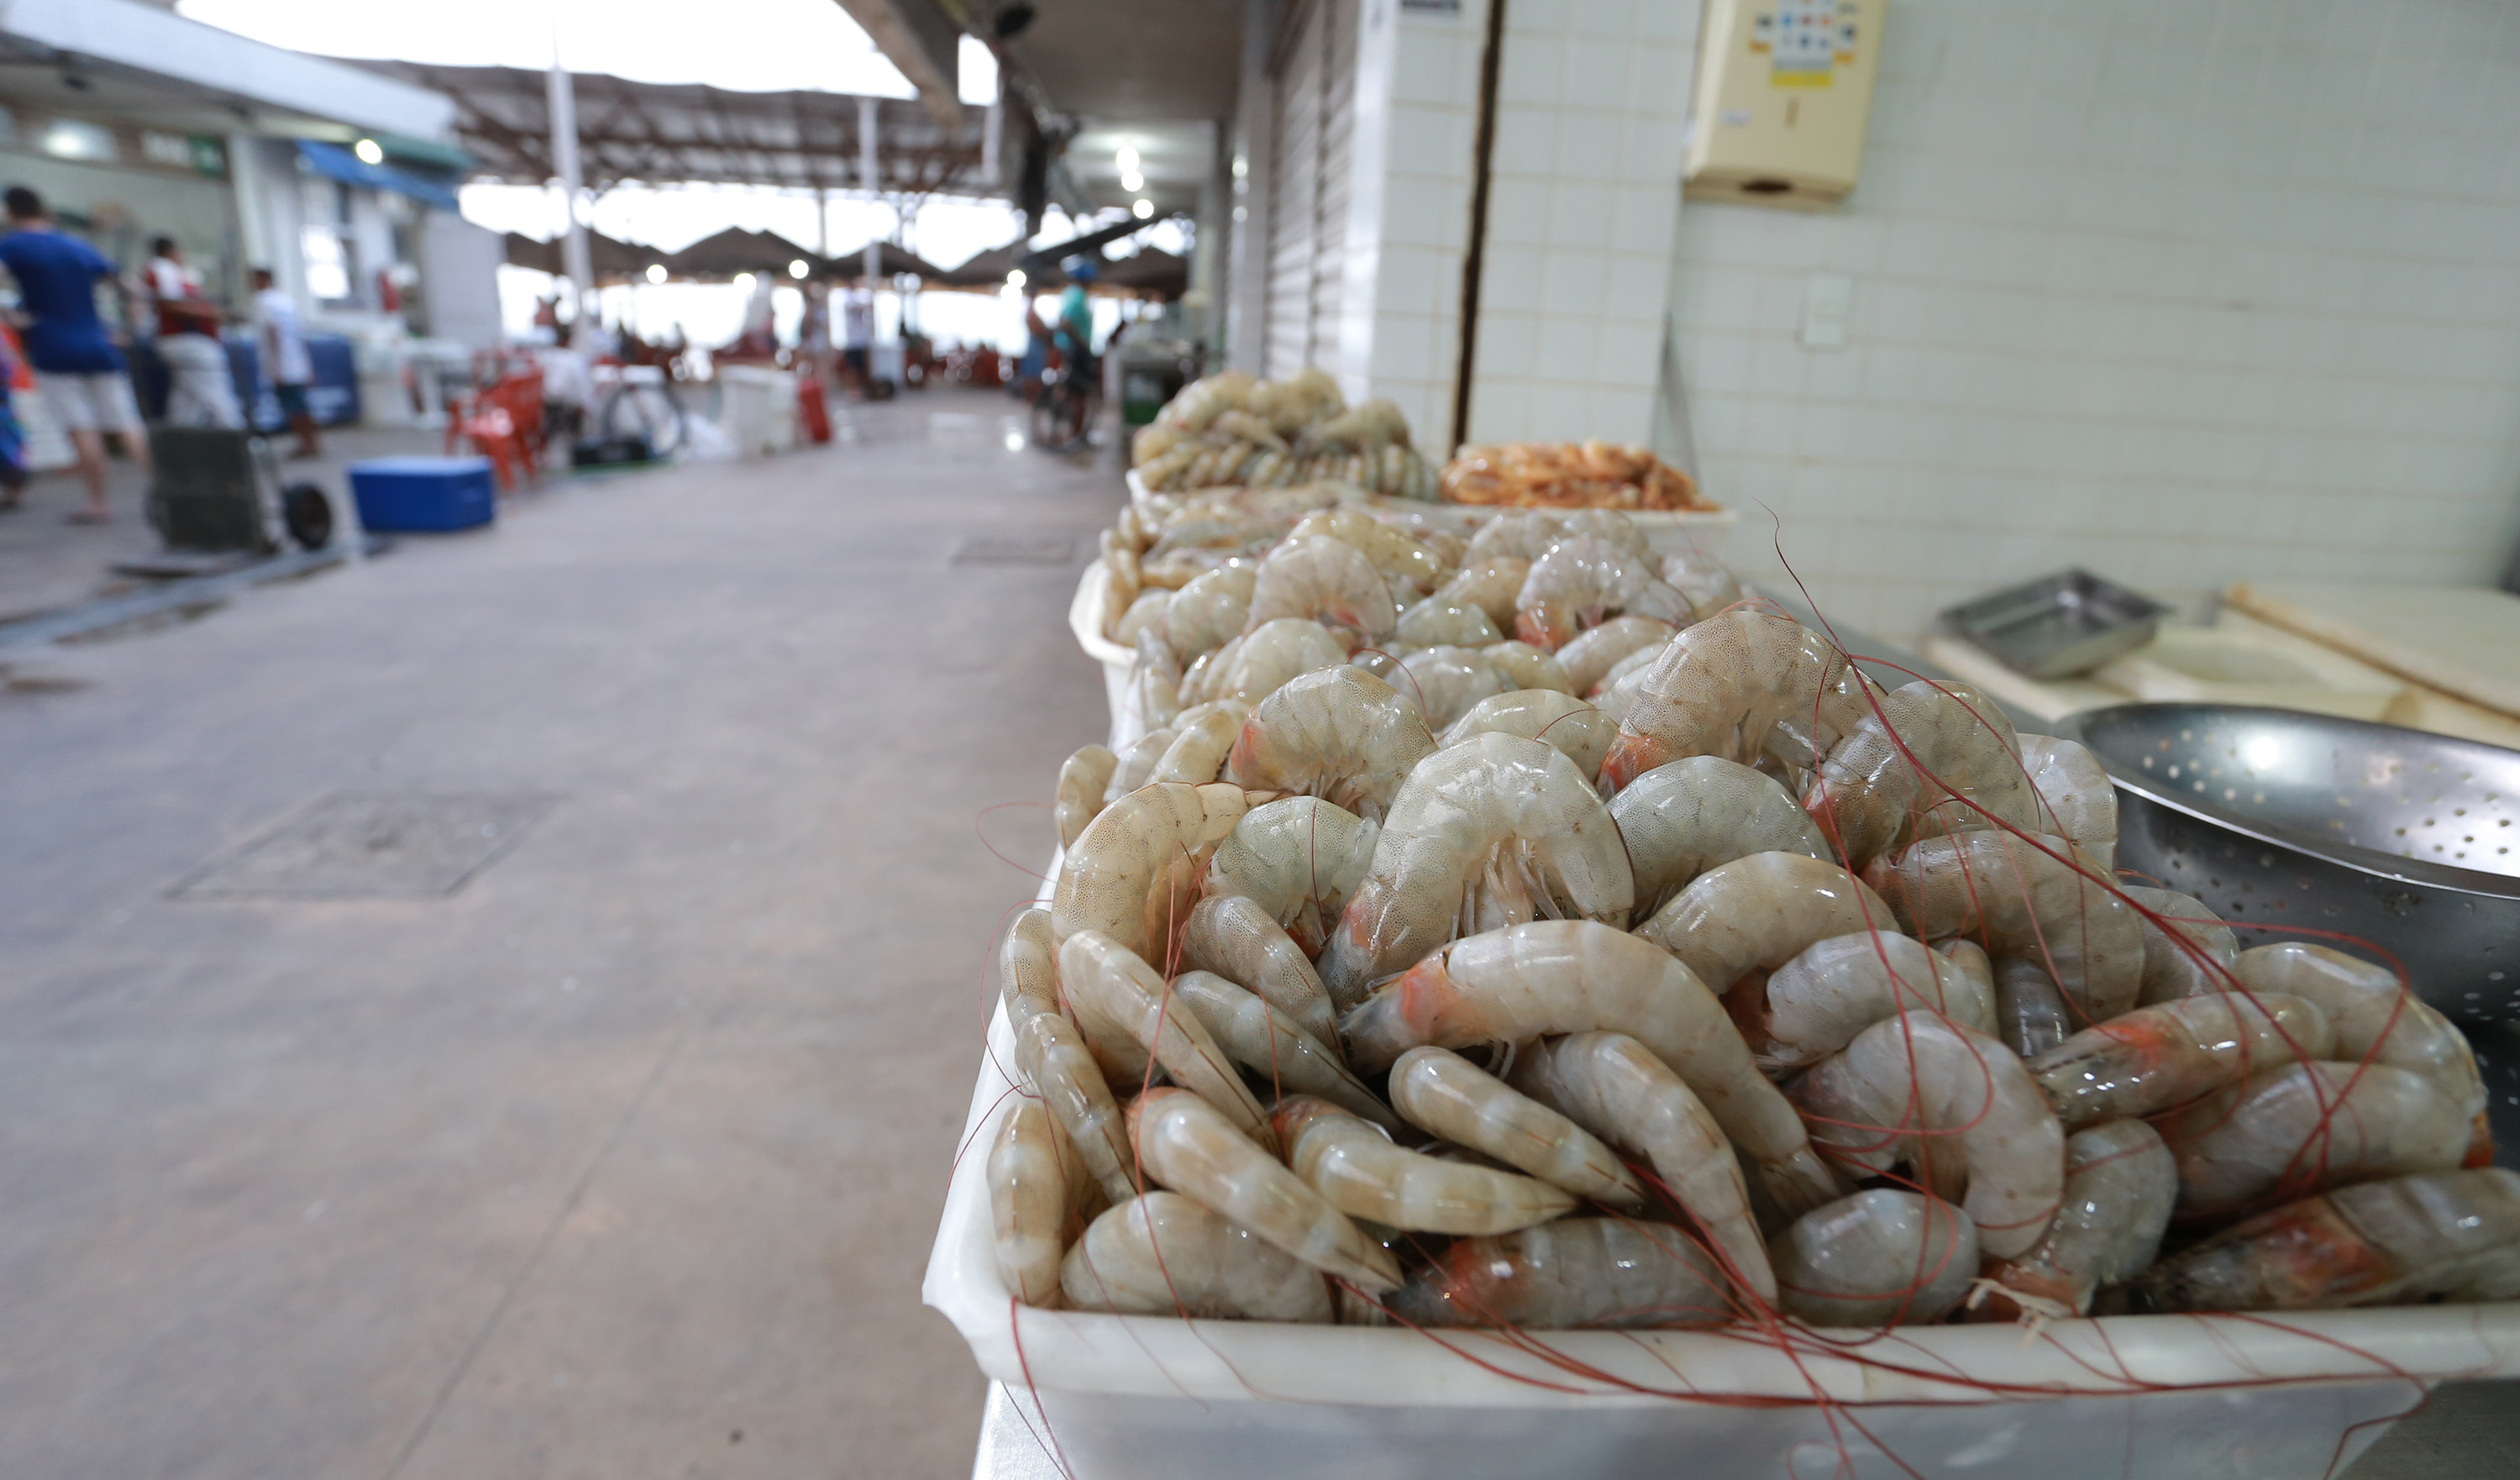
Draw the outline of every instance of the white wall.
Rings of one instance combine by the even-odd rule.
[[[1732,553],[1756,572],[1778,518],[1786,555],[1830,613],[1889,637],[1913,636],[1942,605],[2074,562],[2182,601],[2246,577],[2483,584],[2504,563],[2520,516],[2520,6],[2475,0],[1897,0],[1884,24],[1882,67],[1863,182],[1845,207],[1823,216],[1693,202],[1683,211],[1670,293],[1691,427],[1707,488],[1745,516]],[[1796,341],[1805,285],[1817,269],[1856,279],[1855,321],[1845,349],[1807,351]]]

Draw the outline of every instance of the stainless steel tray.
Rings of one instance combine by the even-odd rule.
[[[2060,679],[2084,672],[2149,643],[2168,607],[2077,567],[1945,609],[1940,618],[1952,631],[1982,648],[2009,667],[2035,680]]]

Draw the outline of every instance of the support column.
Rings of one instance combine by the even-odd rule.
[[[556,56],[548,76],[547,94],[555,162],[562,189],[567,229],[563,242],[563,267],[569,280],[573,319],[586,314],[593,290],[590,248],[580,208],[583,186],[573,96],[573,81]]]

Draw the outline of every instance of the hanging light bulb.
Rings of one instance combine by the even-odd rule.
[[[1141,156],[1132,146],[1121,145],[1116,152],[1116,161],[1123,171],[1136,171],[1141,165]]]
[[[1149,219],[1154,211],[1150,201],[1142,198],[1135,201],[1132,207],[1133,215],[1139,219]]]

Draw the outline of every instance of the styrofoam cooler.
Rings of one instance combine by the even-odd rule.
[[[436,532],[468,528],[490,522],[495,516],[496,503],[491,461],[484,456],[398,457],[364,460],[350,465],[347,471],[361,526],[369,530]]]
[[[773,367],[750,365],[730,365],[719,368],[718,377],[723,393],[723,426],[741,456],[772,455],[792,450],[797,443],[797,406],[794,375]]]
[[[994,1265],[985,1150],[1015,1097],[1000,1066],[1014,1061],[1004,1010],[995,1012],[922,1296],[962,1333],[977,1361],[1055,1445],[1074,1480],[1282,1480],[1326,1476],[1406,1480],[1883,1480],[1918,1476],[1953,1480],[2312,1480],[2336,1474],[2440,1380],[2520,1374],[2520,1305],[2406,1308],[2242,1317],[2136,1317],[2059,1322],[2035,1334],[2004,1324],[1829,1333],[1846,1356],[1806,1338],[1796,1358],[1757,1332],[1551,1332],[1509,1343],[1494,1334],[1110,1316],[1017,1306]]]
[[[1104,565],[1099,558],[1087,565],[1071,605],[1069,619],[1072,633],[1082,650],[1102,666],[1111,728],[1107,743],[1116,751],[1146,734],[1144,720],[1129,699],[1129,679],[1135,656],[1133,650],[1107,637],[1110,616],[1107,598],[1108,581]]]

